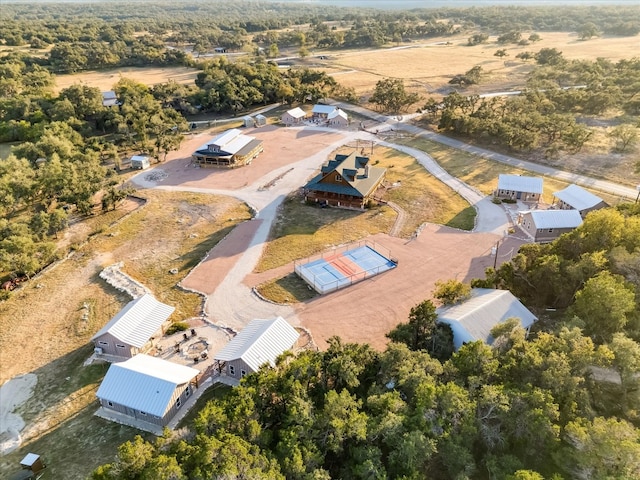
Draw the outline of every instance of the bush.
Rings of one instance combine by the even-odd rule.
[[[169,327],[165,333],[166,336],[169,336],[177,332],[183,331],[188,329],[188,324],[184,322],[176,322],[169,326]]]
[[[517,202],[517,200],[511,199],[503,199],[502,201],[503,203],[512,204],[516,204]]]

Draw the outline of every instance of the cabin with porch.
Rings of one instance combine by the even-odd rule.
[[[250,164],[263,150],[263,141],[249,135],[245,135],[238,129],[230,129],[213,138],[196,150],[192,155],[192,159],[193,163],[202,167],[210,167],[233,168]]]

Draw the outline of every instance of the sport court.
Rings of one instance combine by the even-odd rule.
[[[295,263],[294,271],[320,294],[328,293],[389,270],[397,266],[397,262],[393,261],[389,254],[383,254],[384,248],[368,242],[352,244],[323,253],[319,256],[312,257]]]

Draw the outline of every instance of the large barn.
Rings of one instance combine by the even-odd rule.
[[[192,155],[193,162],[198,165],[205,167],[221,167],[232,168],[247,165],[263,151],[263,141],[251,136],[245,135],[238,129],[230,129],[215,137],[199,148]]]

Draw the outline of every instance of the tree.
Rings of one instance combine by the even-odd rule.
[[[622,277],[604,271],[586,281],[584,287],[576,293],[576,299],[570,311],[585,323],[585,333],[601,343],[610,341],[615,333],[620,332],[627,323],[627,315],[635,309],[635,292],[627,285]]]
[[[393,113],[398,113],[404,110],[409,106],[419,101],[420,97],[417,93],[410,94],[405,89],[404,83],[402,79],[395,79],[387,78],[377,82],[374,92],[369,101],[375,105],[378,105],[381,110]]]
[[[542,48],[539,52],[535,54],[536,62],[540,65],[549,65],[554,66],[564,64],[565,60],[562,55],[562,52],[555,48]]]
[[[640,405],[640,344],[628,337],[623,333],[615,333],[612,340],[609,345],[614,355],[613,366],[620,375],[623,398],[622,403],[626,410],[630,410],[635,411]],[[628,394],[632,392],[635,396],[635,400],[630,406],[628,403]]]
[[[443,305],[452,305],[463,301],[471,297],[471,289],[470,285],[453,279],[444,282],[440,281],[435,281],[435,289],[433,293],[433,297],[441,301]]]
[[[580,28],[578,32],[581,40],[588,40],[595,36],[599,36],[599,31],[597,26],[593,22],[584,23]]]
[[[580,419],[569,423],[566,427],[562,436],[564,447],[559,450],[556,459],[564,468],[569,476],[577,479],[612,478],[628,479],[640,477],[640,431],[624,420],[610,419],[596,417],[591,421]]]
[[[532,33],[528,38],[529,41],[533,43],[537,42],[542,40],[541,36],[537,33]]]
[[[468,44],[469,46],[473,46],[484,43],[488,40],[489,36],[487,34],[483,33],[479,33],[472,35],[468,40]]]
[[[632,125],[628,124],[622,124],[613,128],[609,134],[610,136],[616,140],[616,151],[623,152],[629,147],[636,144],[640,135],[638,128]]]
[[[507,50],[505,49],[498,49],[494,54],[494,56],[501,58],[508,56]]]

